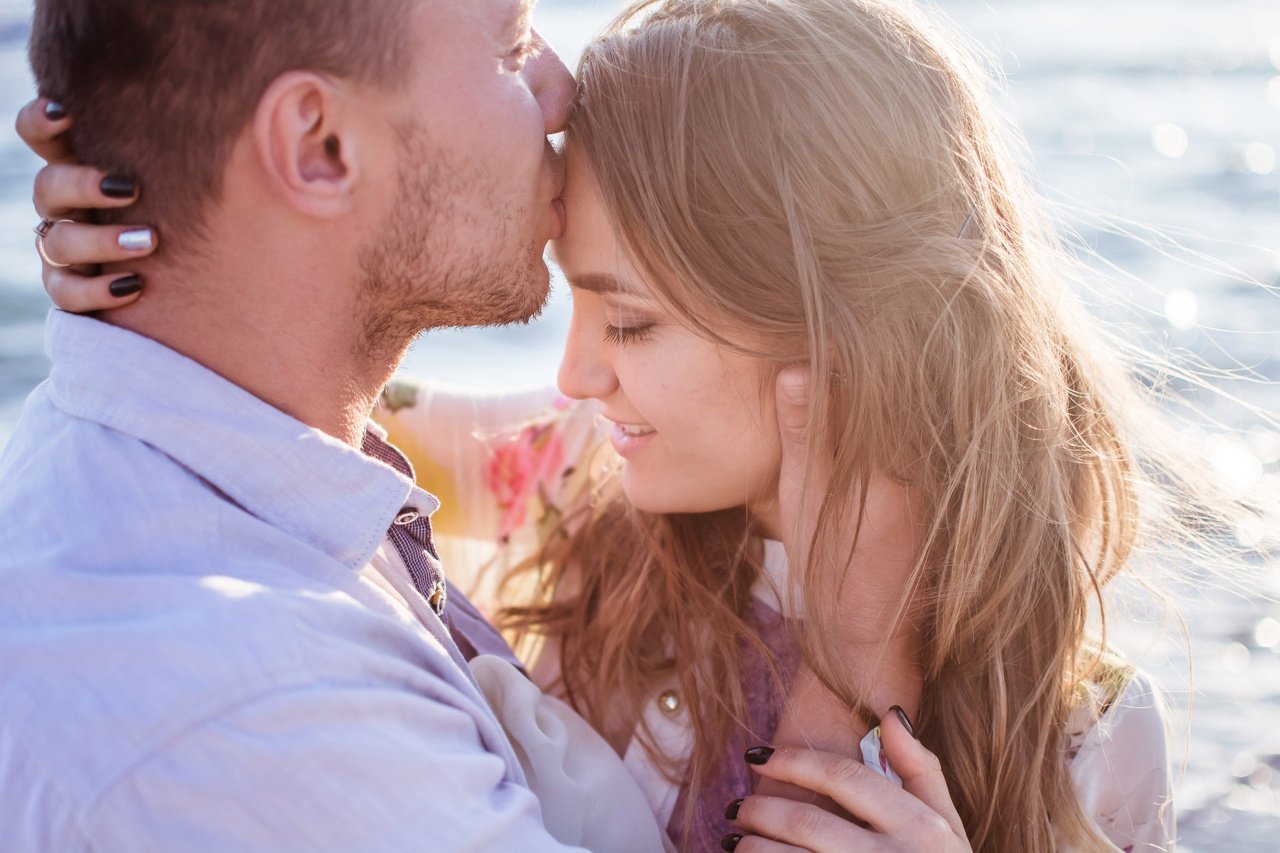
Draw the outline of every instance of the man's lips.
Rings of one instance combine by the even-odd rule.
[[[560,152],[548,141],[547,146],[547,160],[552,182],[555,197],[559,198],[563,195],[567,178],[567,162],[565,156]]]
[[[551,239],[558,239],[563,233],[567,219],[563,199],[567,178],[567,166],[565,157],[548,140],[547,147],[547,165],[551,180],[552,197],[549,204],[554,213],[556,222],[553,226]]]
[[[562,199],[558,197],[551,199],[550,205],[553,215],[553,223],[551,231],[550,239],[555,240],[560,238],[564,233],[566,222],[566,210]]]

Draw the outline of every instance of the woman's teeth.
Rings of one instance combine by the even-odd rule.
[[[623,434],[630,436],[637,436],[646,435],[655,431],[652,428],[645,426],[630,425],[618,424],[618,427]]]

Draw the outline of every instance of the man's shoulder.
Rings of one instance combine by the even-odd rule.
[[[301,714],[321,709],[333,723],[362,720],[362,707],[409,707],[411,714],[442,715],[488,732],[480,697],[442,642],[352,567],[320,542],[269,523],[157,448],[118,430],[66,415],[37,391],[0,463],[0,585],[0,769],[0,786],[83,806],[124,775],[198,732],[221,731],[251,718],[263,724],[255,743],[292,736],[280,716],[263,716],[262,709],[287,707]]]
[[[390,768],[391,741],[399,740],[418,757],[431,746],[462,748],[463,744],[435,744],[438,737],[479,730],[482,710],[464,690],[447,654],[335,590],[274,588],[224,577],[203,584],[171,584],[169,603],[143,597],[114,614],[55,624],[51,611],[42,625],[25,630],[9,621],[0,632],[0,786],[14,794],[0,808],[0,824],[23,813],[42,815],[37,823],[74,828],[90,820],[121,824],[166,801],[166,790],[188,796],[203,789],[233,805],[239,796],[289,798],[279,790],[264,790],[271,766],[291,763],[303,773],[334,771],[329,759],[363,767],[351,753],[364,745],[382,750],[368,760]],[[472,748],[478,756],[486,749],[474,733]],[[284,785],[291,774],[282,768],[275,774]],[[343,787],[336,779],[330,787],[335,795]]]
[[[36,392],[0,464],[0,581],[7,593],[0,600],[0,676],[23,660],[41,660],[92,679],[118,665],[159,672],[171,685],[244,681],[252,674],[359,665],[361,653],[403,655],[408,647],[391,638],[398,633],[429,640],[386,604],[357,571],[308,537],[295,535],[245,509],[213,485],[146,442],[107,427],[62,414]],[[123,671],[112,674],[126,690],[146,686]],[[289,484],[281,483],[281,501],[290,501]]]
[[[396,694],[411,700],[466,708],[468,700],[450,656],[426,635],[361,601],[360,591],[318,582],[281,570],[273,576],[261,566],[229,566],[223,574],[160,574],[81,576],[81,585],[45,586],[32,595],[28,579],[19,579],[15,596],[0,604],[0,735],[0,752],[23,757],[75,801],[88,802],[97,790],[188,731],[280,696],[303,696],[315,707],[348,703],[363,691]],[[0,761],[0,784],[12,784],[13,762]]]
[[[279,690],[379,684],[449,700],[464,677],[435,640],[382,603],[359,574],[313,545],[254,517],[201,478],[147,443],[103,426],[63,415],[35,396],[0,465],[0,585],[0,708],[0,756],[21,754],[55,772],[63,785],[81,789],[111,776],[187,725]],[[0,778],[18,765],[0,759]]]
[[[98,517],[110,518],[119,528],[127,528],[131,517],[146,508],[172,503],[178,493],[189,499],[207,490],[196,476],[168,456],[143,441],[99,423],[66,414],[52,402],[44,385],[30,395],[19,422],[0,456],[0,481],[6,485],[0,496],[0,517],[5,520],[0,533],[21,535],[70,534],[79,526]]]

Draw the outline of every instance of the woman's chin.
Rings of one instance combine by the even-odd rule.
[[[632,506],[641,512],[653,514],[692,514],[712,512],[730,508],[741,503],[731,501],[719,500],[713,495],[699,493],[695,491],[674,489],[670,478],[661,478],[661,482],[634,476],[632,471],[626,470],[622,477],[623,492]]]

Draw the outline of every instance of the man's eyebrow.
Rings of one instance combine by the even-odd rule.
[[[586,291],[597,294],[616,294],[636,296],[641,295],[638,290],[617,277],[606,273],[585,273],[578,275],[566,277],[571,288]]]

